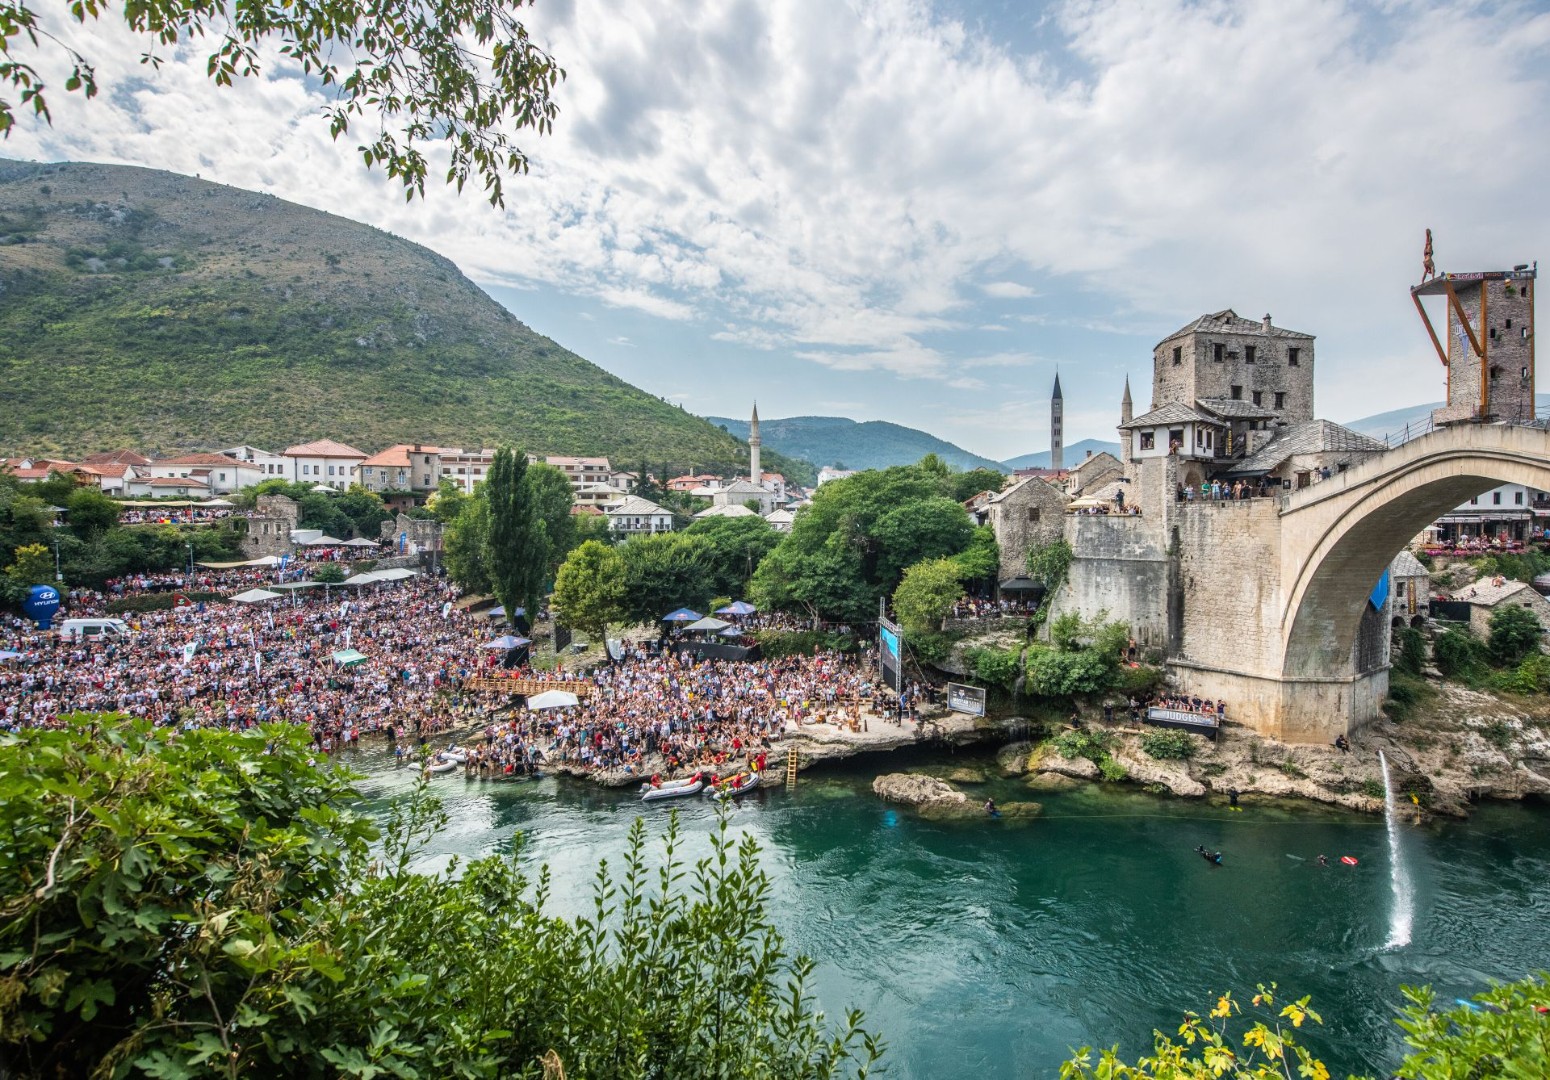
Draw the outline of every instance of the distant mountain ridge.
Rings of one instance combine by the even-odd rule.
[[[1068,468],[1077,464],[1091,453],[1107,452],[1118,458],[1120,451],[1120,443],[1089,439],[1085,439],[1072,445],[1063,447],[1063,465]],[[1008,471],[1033,468],[1050,468],[1050,452],[1046,451],[1027,454],[1001,462],[1002,467]]]
[[[1381,439],[1386,435],[1402,435],[1407,427],[1425,426],[1430,420],[1433,410],[1442,407],[1444,403],[1439,401],[1389,411],[1346,422],[1342,425],[1370,437]],[[1550,408],[1550,394],[1536,394],[1536,410],[1541,413]]]
[[[761,445],[820,466],[842,466],[847,469],[877,469],[916,463],[928,453],[936,453],[946,464],[966,471],[978,468],[1005,471],[999,463],[972,453],[920,430],[884,421],[859,422],[845,417],[800,416],[785,419],[760,419]],[[721,417],[706,417],[707,421],[746,442],[750,421]]]
[[[158,170],[79,163],[40,164],[0,160],[0,431],[0,450],[74,454],[124,447],[157,450],[254,444],[273,450],[308,440],[331,437],[370,452],[401,441],[480,447],[508,442],[538,453],[608,456],[629,469],[643,461],[734,471],[746,467],[747,449],[719,428],[618,378],[527,327],[439,254],[375,228],[254,192]]]

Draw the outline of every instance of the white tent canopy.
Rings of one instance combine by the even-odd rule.
[[[707,616],[685,627],[686,631],[721,631],[732,624],[722,620]]]
[[[229,598],[233,602],[245,604],[249,604],[281,598],[282,594],[260,588],[256,588],[235,595]]]
[[[541,710],[577,706],[579,698],[574,693],[558,690],[550,690],[527,698],[527,707],[531,710]]]
[[[342,546],[364,548],[376,548],[379,542],[364,538],[356,538],[343,542]]]
[[[325,534],[311,540],[303,542],[305,546],[340,546],[344,543],[340,539],[329,536]]]

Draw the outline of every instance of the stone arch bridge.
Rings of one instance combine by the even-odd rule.
[[[1511,482],[1550,491],[1550,431],[1534,427],[1474,424],[1440,428],[1316,484],[1276,499],[1224,507],[1196,506],[1180,516],[1172,534],[1176,565],[1170,609],[1169,662],[1179,685],[1188,692],[1229,701],[1237,718],[1267,735],[1294,742],[1326,742],[1377,717],[1388,688],[1387,622],[1367,604],[1372,589],[1396,554],[1437,517],[1498,485]]]

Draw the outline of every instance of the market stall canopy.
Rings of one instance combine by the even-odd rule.
[[[689,631],[707,631],[711,632],[718,631],[728,628],[731,624],[712,617],[704,617],[684,628]]]
[[[238,594],[228,598],[233,602],[248,604],[282,598],[282,593],[275,592],[260,588],[256,588]]]
[[[378,572],[363,572],[347,578],[343,581],[335,584],[343,586],[363,586],[384,580]]]
[[[484,613],[484,617],[492,619],[504,618],[506,615],[506,609],[502,605],[497,605]],[[516,618],[525,616],[525,607],[519,607],[515,609]]]
[[[693,622],[703,618],[700,614],[688,608],[680,608],[663,617],[661,621],[670,622]]]
[[[351,667],[365,662],[370,658],[354,649],[345,649],[333,653],[331,658],[337,666]]]
[[[340,539],[329,536],[325,534],[315,539],[304,542],[304,546],[340,546],[344,543]]]
[[[363,548],[377,548],[377,542],[363,537],[359,537],[344,542],[341,546]]]
[[[205,508],[230,508],[236,505],[231,501],[217,498],[200,503],[198,505]]]
[[[720,636],[729,638],[734,637],[738,637],[743,634],[743,630],[736,626],[728,626],[719,632]]]
[[[579,703],[576,695],[567,691],[551,690],[527,698],[527,705],[530,710],[542,710],[575,706]]]
[[[417,571],[402,567],[398,567],[372,572],[379,581],[398,581],[417,576]],[[518,615],[522,614],[522,609],[518,609]]]
[[[999,587],[1002,592],[1028,592],[1035,591],[1042,592],[1047,590],[1043,583],[1025,576],[1019,576],[1000,581]]]
[[[742,601],[736,601],[729,605],[716,610],[714,614],[740,616],[754,614],[759,610],[752,604]]]
[[[1067,510],[1095,509],[1109,505],[1101,500],[1089,496],[1076,499],[1067,505]]]
[[[483,647],[487,649],[495,649],[508,650],[520,647],[531,643],[530,639],[511,635],[504,635],[486,643]]]
[[[298,582],[277,583],[269,586],[270,589],[279,590],[294,590],[324,587],[326,583],[311,581],[296,581]]]

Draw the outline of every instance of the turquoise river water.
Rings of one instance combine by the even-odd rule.
[[[1308,1038],[1334,1070],[1386,1075],[1402,1051],[1392,1019],[1404,983],[1432,983],[1448,1002],[1550,965],[1550,811],[1541,806],[1482,805],[1471,820],[1403,828],[1400,851],[1415,907],[1408,945],[1390,948],[1395,906],[1388,840],[1382,819],[1305,807],[1249,807],[1241,811],[1105,785],[1037,797],[1046,813],[1029,822],[928,823],[885,805],[869,791],[876,772],[982,760],[961,753],[953,759],[874,757],[805,773],[796,791],[766,790],[747,797],[732,812],[732,824],[758,838],[774,885],[773,915],[792,948],[819,959],[818,997],[831,1014],[856,1005],[889,1043],[888,1076],[1052,1077],[1073,1046],[1118,1044],[1132,1058],[1149,1047],[1152,1029],[1174,1030],[1184,1009],[1207,1010],[1224,988],[1251,993],[1255,982],[1277,981],[1285,991],[1312,995],[1327,1024]],[[580,912],[599,858],[617,861],[636,816],[666,822],[665,804],[642,806],[635,794],[557,778],[503,785],[455,776],[435,780],[452,821],[421,858],[425,869],[502,849],[521,829],[529,859],[551,865],[557,905]],[[412,781],[372,752],[361,757],[369,772],[363,787],[377,810]],[[696,858],[716,820],[709,799],[675,800]],[[1019,781],[999,780],[971,791],[1004,800],[1031,797]],[[1192,851],[1199,843],[1224,852],[1223,866],[1213,869]],[[1358,866],[1316,867],[1318,854],[1357,857]]]

